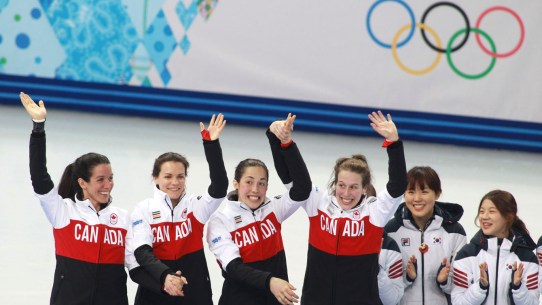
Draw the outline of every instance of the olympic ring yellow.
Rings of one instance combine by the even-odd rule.
[[[439,63],[443,53],[438,52],[436,57],[432,64],[428,67],[424,69],[418,70],[411,69],[406,66],[401,62],[397,53],[397,47],[398,41],[401,35],[407,30],[411,29],[412,25],[411,24],[407,24],[398,31],[395,35],[393,39],[391,47],[392,51],[393,57],[397,65],[404,71],[410,74],[415,75],[422,75],[430,72],[436,68]],[[425,24],[420,23],[416,23],[416,27],[423,29],[430,33],[434,38],[438,48],[442,48],[442,44],[440,39],[435,30]]]

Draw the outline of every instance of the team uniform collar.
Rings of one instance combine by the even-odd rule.
[[[504,239],[485,235],[482,230],[479,230],[471,240],[471,242],[477,245],[483,249],[487,251],[488,247],[496,246],[501,244],[501,248],[506,247],[510,248],[510,251],[514,252],[518,248],[525,248],[532,252],[536,247],[536,245],[530,236],[525,232],[521,231],[516,228],[512,228],[508,237]]]
[[[354,211],[358,211],[362,209],[366,206],[367,200],[367,196],[362,197],[359,203],[351,209],[347,210],[344,210],[340,205],[337,200],[335,195],[333,195],[332,197],[331,195],[331,200],[330,209],[328,209],[330,213],[337,212],[345,212],[349,214],[353,213]]]
[[[255,209],[250,208],[250,207],[243,202],[239,201],[238,200],[238,195],[236,191],[231,191],[233,192],[228,193],[226,197],[230,204],[236,206],[240,208],[248,211],[252,213],[256,212],[269,204],[272,201],[267,197],[265,197],[264,202],[259,206]]]
[[[110,199],[108,203],[101,204],[100,211],[97,211],[94,206],[90,200],[91,199],[79,200],[78,198],[78,194],[77,194],[73,197],[75,197],[75,203],[78,205],[84,206],[89,208],[97,214],[103,211],[107,208],[108,208],[112,201],[112,197],[110,195]]]
[[[162,202],[166,203],[171,210],[175,209],[173,207],[173,205],[171,199],[165,192],[161,191],[158,187],[154,186],[153,189],[154,195],[154,199],[158,201],[158,202]],[[183,191],[180,198],[178,206],[186,194],[186,191]]]

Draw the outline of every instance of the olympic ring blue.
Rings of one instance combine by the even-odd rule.
[[[373,33],[370,26],[370,21],[371,15],[374,9],[380,4],[384,2],[395,2],[400,4],[406,9],[409,14],[411,21],[412,26],[410,31],[407,37],[403,41],[398,43],[397,46],[398,48],[404,45],[409,42],[409,41],[413,36],[416,26],[414,14],[411,8],[404,1],[400,0],[378,0],[371,6],[368,12],[366,19],[366,24],[368,32],[373,41],[382,47],[385,48],[391,49],[391,44],[387,44],[380,41]]]

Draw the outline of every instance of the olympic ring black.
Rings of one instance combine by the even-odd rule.
[[[468,39],[470,32],[470,23],[468,18],[466,14],[463,9],[462,9],[457,5],[453,3],[449,2],[437,2],[432,5],[426,9],[422,16],[421,21],[422,24],[426,24],[425,23],[426,18],[430,11],[440,6],[450,6],[456,9],[462,16],[466,24],[466,31],[463,40],[455,47],[451,49],[451,52],[454,52],[462,48],[466,43]],[[421,33],[424,40],[429,47],[435,51],[442,53],[446,53],[446,49],[439,48],[431,43],[427,37],[424,28],[421,28]]]

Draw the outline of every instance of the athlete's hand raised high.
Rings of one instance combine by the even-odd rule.
[[[21,102],[32,119],[36,121],[40,121],[45,120],[46,116],[46,110],[44,104],[45,103],[41,100],[39,101],[39,105],[35,103],[31,97],[27,94],[21,92],[20,95]]]

